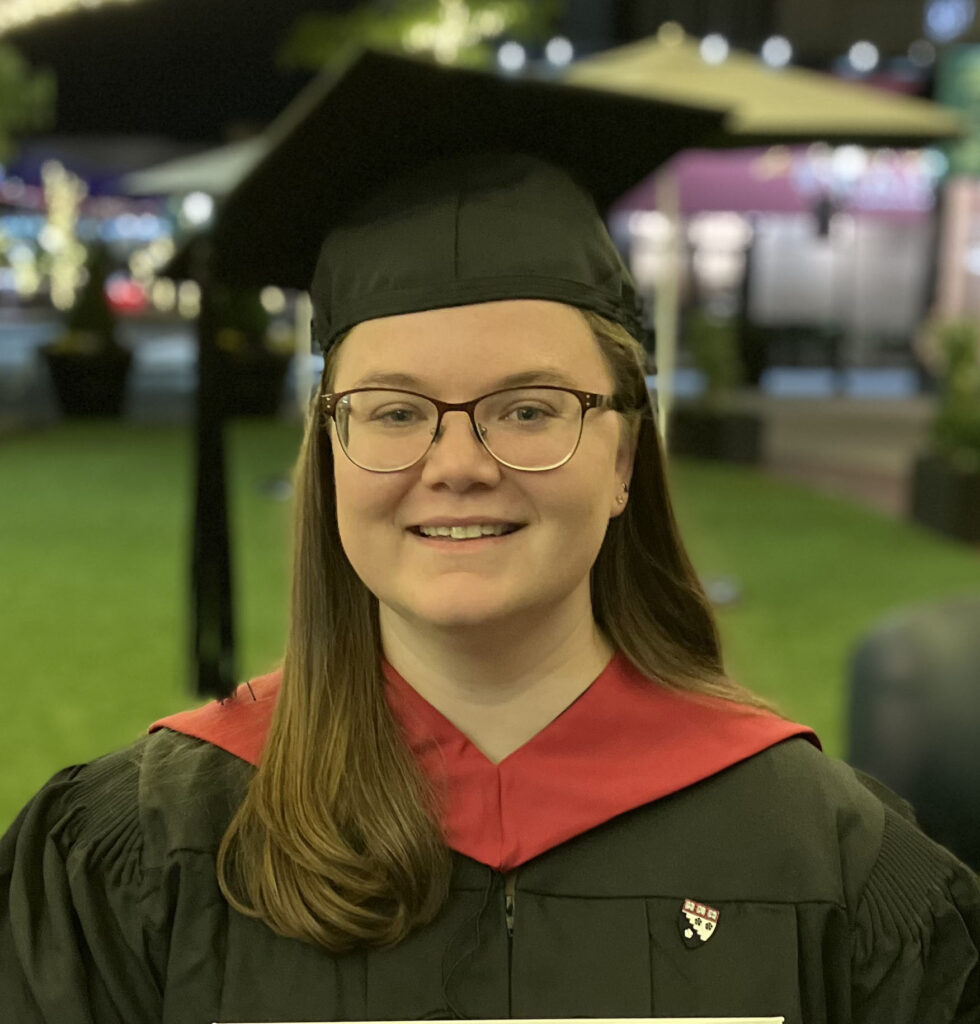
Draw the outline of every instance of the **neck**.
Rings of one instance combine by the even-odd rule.
[[[585,614],[571,614],[534,625],[525,617],[520,622],[441,629],[405,619],[382,604],[380,611],[381,638],[386,660],[414,689],[457,727],[494,763],[501,761],[546,726],[582,694],[607,665],[614,650],[594,622],[590,606]]]

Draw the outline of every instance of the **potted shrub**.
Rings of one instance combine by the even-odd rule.
[[[762,423],[755,412],[733,408],[730,395],[742,384],[743,373],[739,356],[736,324],[732,319],[715,317],[706,312],[696,311],[688,320],[685,335],[695,366],[701,373],[706,387],[696,400],[676,404],[671,414],[668,441],[669,449],[677,455],[750,463],[758,462],[761,455]]]
[[[133,354],[117,341],[116,318],[106,296],[106,280],[111,268],[110,254],[104,246],[92,246],[86,266],[87,277],[66,320],[64,334],[40,349],[48,368],[60,409],[66,416],[119,416],[122,410]]]
[[[939,324],[932,334],[938,353],[938,404],[932,427],[930,448],[916,460],[913,470],[911,490],[911,513],[914,520],[958,539],[980,543],[980,332],[976,321],[962,320]]]
[[[294,350],[294,337],[286,325],[273,323],[262,303],[260,289],[219,287],[214,294],[216,331],[215,342],[219,361],[225,411],[232,416],[269,416],[277,413],[282,402],[285,378]]]

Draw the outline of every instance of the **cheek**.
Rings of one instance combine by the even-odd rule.
[[[616,424],[603,424],[606,429],[589,439],[589,444],[574,456],[583,455],[582,461],[576,467],[576,504],[583,509],[588,509],[590,515],[603,520],[608,519],[610,505],[619,489],[620,482],[617,461],[620,444],[620,435]]]
[[[338,522],[348,517],[352,509],[357,507],[363,500],[363,486],[358,486],[359,482],[354,474],[358,471],[335,446],[334,455],[334,481]]]
[[[333,446],[335,503],[338,526],[341,537],[346,546],[347,523],[355,514],[358,492],[352,471],[356,468],[352,466],[340,450],[335,442]]]
[[[615,491],[615,467],[612,460],[586,460],[576,469],[574,474],[560,481],[556,478],[556,486],[541,495],[542,510],[558,525],[563,535],[571,542],[574,536],[583,540],[587,537],[600,544],[610,517],[610,507]]]
[[[371,474],[351,464],[342,453],[335,450],[334,477],[338,531],[345,551],[352,563],[370,557],[371,551],[377,549],[379,540],[375,527],[380,526],[389,527],[395,519],[398,507],[406,489],[406,483],[399,478],[399,474]]]

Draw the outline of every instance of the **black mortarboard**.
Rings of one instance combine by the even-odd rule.
[[[315,339],[325,351],[346,330],[365,320],[419,310],[513,298],[534,298],[563,302],[593,310],[621,323],[639,338],[644,330],[632,281],[601,220],[592,198],[561,168],[525,154],[481,154],[436,162],[388,185],[326,236],[311,284]]]
[[[197,276],[204,285],[311,287],[318,340],[326,345],[359,320],[438,306],[506,298],[551,298],[594,309],[636,330],[640,329],[631,281],[603,227],[598,213],[679,149],[710,144],[719,132],[722,113],[541,80],[512,78],[369,51],[356,60],[337,81],[316,81],[269,130],[266,156],[224,201],[207,242],[184,250],[169,268],[174,276]],[[233,686],[230,582],[221,436],[221,387],[205,298],[201,330],[198,481],[193,572],[198,691],[225,695]]]

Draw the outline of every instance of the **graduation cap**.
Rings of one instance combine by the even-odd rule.
[[[316,80],[268,130],[266,154],[222,204],[210,234],[184,247],[167,270],[171,276],[196,278],[202,285],[197,487],[192,572],[195,659],[198,692],[226,696],[234,686],[231,574],[223,461],[221,382],[214,341],[212,286],[312,288],[315,332],[323,345],[360,320],[438,306],[506,298],[549,298],[593,309],[638,330],[632,283],[598,217],[613,201],[679,150],[716,142],[723,117],[718,111],[537,79],[515,78],[367,51],[336,80]]]

